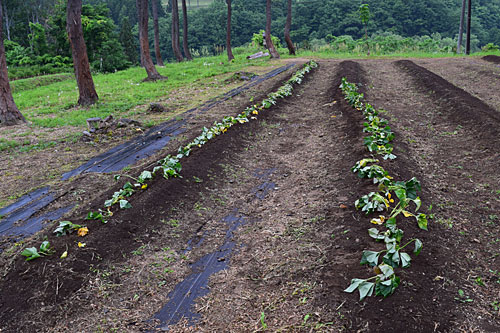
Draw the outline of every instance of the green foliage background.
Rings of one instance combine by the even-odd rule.
[[[424,49],[452,51],[457,34],[462,0],[293,0],[292,40],[302,48],[313,49],[329,44],[335,49],[343,49],[347,52],[360,51],[360,46],[352,42],[363,37],[364,30],[358,11],[361,3],[369,4],[371,15],[368,24],[368,34],[372,40],[384,44],[381,48],[388,50],[402,44],[408,49],[413,44],[425,45]],[[9,66],[20,67],[17,77],[40,73],[51,73],[71,68],[70,52],[65,29],[65,0],[4,0],[4,38],[9,39],[6,45]],[[83,17],[84,30],[90,61],[95,71],[107,72],[122,69],[138,62],[138,42],[136,7],[135,0],[84,0]],[[188,0],[189,45],[195,55],[208,55],[222,52],[225,44],[227,6],[225,0],[213,0],[207,7],[207,1],[202,1],[203,6],[198,7],[199,0]],[[254,34],[265,27],[265,0],[233,0],[232,35],[232,46],[237,47],[250,43]],[[500,0],[475,0],[473,4],[472,32],[473,36],[473,52],[490,43],[500,45]],[[173,60],[170,36],[170,0],[154,0],[162,2],[159,18],[162,56],[168,60]],[[286,17],[286,0],[273,0],[272,5],[272,34],[283,40],[283,33]],[[153,41],[152,22],[150,22],[150,41],[152,46]],[[438,43],[438,48],[425,48]]]

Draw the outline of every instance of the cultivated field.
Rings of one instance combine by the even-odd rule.
[[[184,131],[155,154],[117,173],[125,174],[116,182],[111,174],[83,173],[57,185],[58,196],[48,209],[64,207],[73,202],[77,204],[63,219],[88,228],[88,234],[80,238],[76,232],[57,238],[53,232],[59,221],[45,224],[45,230],[23,240],[4,236],[0,258],[0,332],[134,332],[158,330],[168,325],[171,332],[256,332],[260,331],[305,332],[315,331],[334,332],[496,332],[500,324],[500,69],[499,65],[480,58],[397,60],[318,60],[319,66],[306,74],[291,96],[276,99],[276,105],[259,104],[301,68],[295,66],[203,111],[196,109],[182,126]],[[420,229],[414,219],[397,217],[406,241],[417,238],[424,244],[420,254],[412,256],[411,267],[394,269],[401,280],[398,288],[388,298],[373,295],[360,301],[358,293],[344,293],[353,278],[369,278],[379,271],[360,262],[364,250],[384,250],[384,244],[375,242],[368,233],[368,228],[382,228],[369,221],[391,210],[369,215],[355,208],[355,201],[377,188],[371,180],[360,178],[350,170],[360,159],[375,157],[395,180],[407,181],[416,176],[420,183],[421,213],[427,214],[428,231]],[[228,116],[237,117],[249,106],[248,122],[238,122],[202,144],[193,145],[189,155],[181,157],[180,177],[163,178],[159,174],[125,198],[132,207],[124,210],[112,205],[105,222],[85,219],[90,211],[97,212],[128,180],[139,183],[142,170],[151,170],[161,158],[198,139],[201,131]],[[358,86],[366,102],[381,110],[393,133],[394,159],[385,160],[366,149],[363,114],[348,103],[339,87],[343,77]],[[44,163],[30,163],[31,157],[46,163],[58,177],[70,167],[62,169],[49,161],[84,144],[65,142],[64,146],[18,155],[0,161],[0,169],[15,173],[37,174]],[[38,245],[48,239],[55,254],[27,262],[20,254],[24,248]],[[99,152],[85,147],[78,163],[138,133],[125,133],[121,139],[111,140]],[[16,188],[12,181],[5,190]],[[306,60],[292,59],[302,65]]]

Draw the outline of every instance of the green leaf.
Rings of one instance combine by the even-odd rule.
[[[127,209],[132,208],[131,204],[126,200],[123,200],[123,199],[119,201],[120,207],[122,209]]]
[[[378,266],[382,273],[382,275],[381,273],[383,279],[386,279],[394,275],[394,270],[392,266],[385,264],[381,264]]]
[[[400,201],[405,201],[406,199],[406,190],[401,188],[399,188],[394,191],[396,195]]]
[[[384,263],[391,266],[395,268],[399,266],[400,259],[399,256],[399,251],[394,252],[396,253],[386,253],[386,255],[384,255],[383,260]]]
[[[40,255],[35,247],[30,247],[32,248],[25,248],[21,254],[22,255],[26,257],[26,261],[29,261],[40,257]]]
[[[107,207],[111,207],[113,205],[114,201],[113,199],[109,199],[105,201],[104,206]]]
[[[376,290],[376,295],[379,295],[384,297],[384,298],[394,293],[395,289],[399,286],[400,281],[400,277],[394,276],[390,280],[384,281],[377,283]]]
[[[351,282],[350,286],[343,291],[345,292],[352,293],[353,291],[357,289],[360,284],[366,280],[360,279],[352,279]]]
[[[152,173],[149,171],[146,170],[142,172],[139,177],[139,180],[141,183],[145,181],[145,180],[152,179]]]
[[[54,232],[58,237],[64,235],[68,234],[67,233],[72,231],[81,227],[81,225],[75,224],[70,221],[61,221],[58,226],[54,231]]]
[[[372,296],[373,293],[375,288],[375,283],[364,281],[358,286],[358,288],[360,296],[360,301],[362,301],[365,297],[370,296]]]
[[[368,231],[370,237],[371,237],[377,240],[381,240],[385,238],[385,235],[380,233],[378,229],[374,228],[370,228]]]
[[[417,198],[412,200],[416,205],[416,207],[415,211],[418,211],[420,209],[421,205],[421,200],[418,196]]]
[[[427,231],[428,220],[427,219],[426,214],[422,213],[420,214],[415,218],[417,218],[417,222],[419,227],[420,228]]]
[[[387,281],[378,282],[376,285],[376,295],[379,295],[384,297],[384,298],[388,296],[392,293],[392,281],[390,280],[385,280]]]
[[[50,244],[49,241],[44,241],[40,246],[40,252],[45,254],[49,254],[51,252],[50,248]]]
[[[411,266],[410,265],[411,257],[406,253],[405,252],[401,252],[400,255],[401,261],[401,265],[403,268],[407,268]]]
[[[414,253],[417,255],[419,255],[421,251],[423,246],[422,242],[418,239],[415,240],[415,244]]]
[[[381,252],[370,251],[366,251],[366,249],[363,253],[362,258],[360,263],[361,265],[365,264],[369,264],[371,266],[377,266],[378,264],[378,260],[380,253]]]

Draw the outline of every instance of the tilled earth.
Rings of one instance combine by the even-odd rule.
[[[288,98],[261,113],[248,124],[238,125],[191,154],[183,163],[182,179],[155,179],[144,192],[131,197],[132,209],[116,212],[107,224],[82,220],[87,211],[99,209],[116,187],[82,205],[70,220],[89,226],[85,248],[76,248],[77,235],[55,238],[49,231],[32,239],[30,245],[47,236],[59,254],[27,263],[18,256],[7,257],[20,252],[19,246],[4,253],[4,275],[0,281],[0,332],[35,332],[154,331],[162,322],[151,319],[169,300],[169,293],[193,271],[196,261],[225,248],[229,235],[233,252],[216,257],[228,266],[212,275],[205,296],[197,299],[192,311],[200,315],[197,321],[182,320],[169,326],[171,331],[233,332],[268,331],[428,332],[497,331],[500,324],[500,173],[499,96],[485,93],[478,83],[474,92],[456,67],[464,64],[459,60],[427,60],[415,63],[387,60],[323,61]],[[338,87],[342,77],[359,84],[368,102],[384,110],[396,137],[394,143],[397,160],[381,163],[396,180],[407,180],[414,176],[422,182],[422,210],[430,216],[429,232],[418,229],[413,222],[399,221],[407,240],[418,236],[425,246],[410,268],[396,271],[402,282],[394,294],[385,299],[372,296],[360,302],[358,295],[343,292],[352,278],[367,278],[374,274],[370,268],[359,265],[362,251],[378,247],[368,235],[369,219],[354,208],[354,200],[374,189],[370,182],[359,178],[349,170],[359,160],[369,156],[363,145],[362,115],[346,104]],[[215,108],[210,116],[235,115],[249,105],[248,99],[230,100]],[[493,78],[500,73],[499,67],[480,59],[467,60],[470,72],[489,72],[478,76]],[[260,87],[259,98],[278,87],[291,71]],[[245,222],[228,234],[227,216],[237,216]],[[192,125],[208,126],[210,117],[205,116]],[[165,149],[174,152],[180,142],[173,142]],[[58,256],[67,249],[69,254],[64,260]]]

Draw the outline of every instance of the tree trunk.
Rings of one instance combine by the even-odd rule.
[[[271,56],[271,58],[280,58],[279,54],[276,50],[275,47],[272,42],[271,35],[271,0],[266,0],[266,37],[265,35],[266,43],[267,47]]]
[[[152,0],[153,24],[154,22],[154,37],[155,53],[157,64],[158,66],[162,66],[163,68],[164,64],[161,55],[160,48],[159,35],[158,14],[158,1],[160,0]]]
[[[172,30],[171,35],[172,33],[172,46],[173,52],[178,62],[179,62],[183,61],[183,57],[181,51],[180,52],[179,31],[179,24],[178,5],[177,0],[171,0],[172,16]]]
[[[234,58],[231,46],[231,24],[232,8],[231,0],[226,0],[227,6],[228,6],[227,13],[227,26],[226,41],[226,45],[228,60],[230,63]]]
[[[468,14],[467,33],[466,52],[467,55],[469,55],[471,50],[470,51],[471,45],[471,22],[471,9],[472,11],[471,4],[472,0],[468,0]]]
[[[460,22],[458,39],[457,48],[457,54],[459,54],[461,53],[461,49],[463,38],[463,31],[465,14],[466,0],[462,0],[462,5]]]
[[[151,57],[150,53],[148,35],[148,0],[136,0],[136,2],[138,13],[138,21],[140,41],[141,59],[143,65],[147,73],[147,78],[143,81],[153,81],[161,79],[166,79],[166,77],[161,76],[156,69]]]
[[[71,47],[75,74],[79,91],[78,105],[91,105],[96,103],[98,99],[91,73],[85,42],[83,36],[83,31],[81,19],[82,4],[82,0],[68,0],[67,9],[67,32]]]
[[[10,34],[10,26],[11,26],[8,14],[7,9],[5,4],[3,4],[3,8],[1,8],[0,9],[1,10],[3,9],[5,17],[5,24],[6,28],[7,38],[10,42],[11,39]],[[0,6],[1,7],[1,4]]]
[[[183,23],[183,48],[185,57],[189,60],[193,60],[189,50],[188,43],[188,20],[187,15],[186,0],[182,0]]]
[[[291,55],[295,55],[295,49],[292,41],[290,35],[290,31],[292,19],[292,0],[288,0],[287,11],[287,15],[284,33],[285,40],[288,48],[289,50],[289,54]]]
[[[11,91],[10,84],[9,84],[7,67],[3,39],[2,4],[2,0],[0,0],[0,126],[8,126],[27,122],[23,116],[19,111],[14,101]]]

